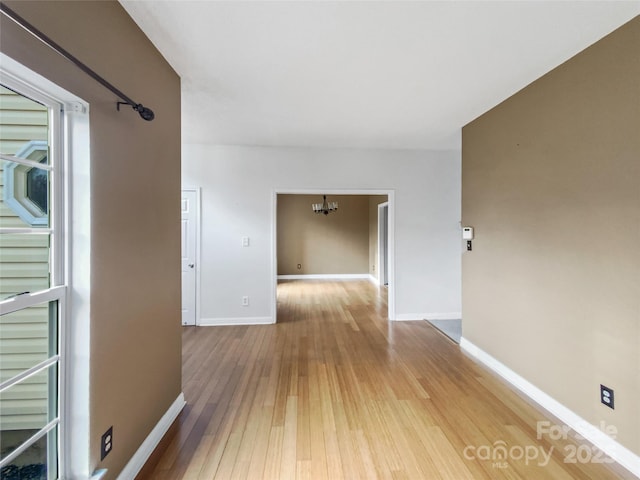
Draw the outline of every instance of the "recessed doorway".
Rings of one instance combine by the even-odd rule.
[[[274,192],[273,205],[274,226],[273,231],[273,318],[277,319],[277,292],[278,281],[291,280],[316,280],[365,279],[375,284],[387,285],[388,318],[394,320],[393,247],[393,191],[381,190],[279,190]],[[325,215],[313,213],[312,204],[322,202],[324,194],[329,202],[338,202],[338,210]],[[379,204],[385,205],[385,224],[380,232]],[[379,244],[382,235],[384,243],[381,250]],[[385,265],[380,267],[381,260]]]

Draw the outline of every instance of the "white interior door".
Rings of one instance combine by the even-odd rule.
[[[198,194],[196,190],[183,190],[181,202],[181,237],[182,289],[182,325],[196,325],[196,278],[197,264],[196,266],[198,207]]]

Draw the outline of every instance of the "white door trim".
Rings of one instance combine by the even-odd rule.
[[[201,254],[201,192],[201,187],[183,187],[180,192],[194,192],[196,199],[196,223],[195,228],[196,232],[195,265],[196,270],[195,277],[195,325],[199,327],[201,316],[201,290],[201,273],[202,269],[200,268]]]
[[[387,258],[387,262],[382,262],[382,256],[381,241],[384,231],[383,233],[382,225],[380,221],[381,217],[381,213],[384,208],[389,206],[389,201],[378,204],[377,212],[378,212],[377,244],[378,284],[380,285],[384,285],[384,276],[389,276],[388,268],[389,264],[389,259]],[[389,211],[387,208],[387,237],[386,241],[387,247],[387,255],[389,255]]]
[[[387,195],[388,213],[388,262],[389,266],[388,279],[389,283],[388,290],[388,316],[389,320],[396,320],[395,297],[395,190],[385,189],[305,189],[293,189],[277,188],[272,191],[272,211],[271,226],[272,248],[271,276],[272,280],[271,311],[273,322],[277,323],[277,198],[278,194],[323,195]]]

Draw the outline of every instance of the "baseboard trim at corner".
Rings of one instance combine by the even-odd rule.
[[[600,450],[634,475],[640,479],[640,457],[633,452],[616,441],[550,396],[490,355],[463,337],[460,342],[460,348],[508,382],[569,427]]]
[[[369,274],[368,278],[370,282],[377,286],[380,286],[380,282],[379,282],[378,278],[377,278],[373,275]]]
[[[275,323],[272,317],[237,317],[233,318],[202,318],[197,326],[205,327],[210,326],[225,326],[248,325],[263,325]]]
[[[402,321],[433,320],[456,320],[461,319],[461,312],[447,312],[445,313],[425,313],[403,314],[397,314],[395,320],[396,321]]]
[[[445,312],[443,313],[427,313],[423,318],[427,320],[462,320],[462,312]]]
[[[165,413],[153,429],[121,472],[117,478],[119,480],[133,480],[140,471],[170,427],[182,410],[186,403],[183,392],[180,394]]]
[[[299,275],[278,275],[277,278],[279,280],[296,280],[319,279],[331,280],[342,279],[369,279],[369,274],[303,274]]]

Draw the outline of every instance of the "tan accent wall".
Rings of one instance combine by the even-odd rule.
[[[369,198],[369,266],[368,264],[369,274],[378,279],[379,279],[379,272],[377,251],[378,247],[378,205],[387,201],[389,197],[386,195],[371,195]]]
[[[90,103],[91,158],[84,159],[91,163],[91,253],[90,262],[92,282],[90,327],[91,333],[90,386],[90,466],[108,468],[108,480],[116,477],[181,391],[180,258],[179,202],[180,198],[180,79],[117,2],[46,2],[7,1],[9,6],[132,98],[152,108],[157,116],[153,122],[146,122],[129,108],[116,111],[114,95],[70,63],[2,16],[0,45],[3,52]],[[112,424],[114,431],[114,448],[104,462],[99,461],[99,437]]]
[[[326,215],[313,213],[311,205],[322,201],[322,195],[308,195],[278,194],[277,223],[278,275],[324,274],[367,274],[369,257],[369,197],[365,195],[328,195],[328,201],[337,201],[339,205],[338,211]],[[296,268],[299,263],[301,268]]]
[[[605,422],[618,428],[617,441],[640,455],[640,161],[640,16],[625,25],[463,128],[463,177],[462,200],[463,224],[476,227],[473,251],[463,253],[463,331],[466,338],[594,425]],[[599,400],[599,384],[615,389],[616,410],[605,407]]]

